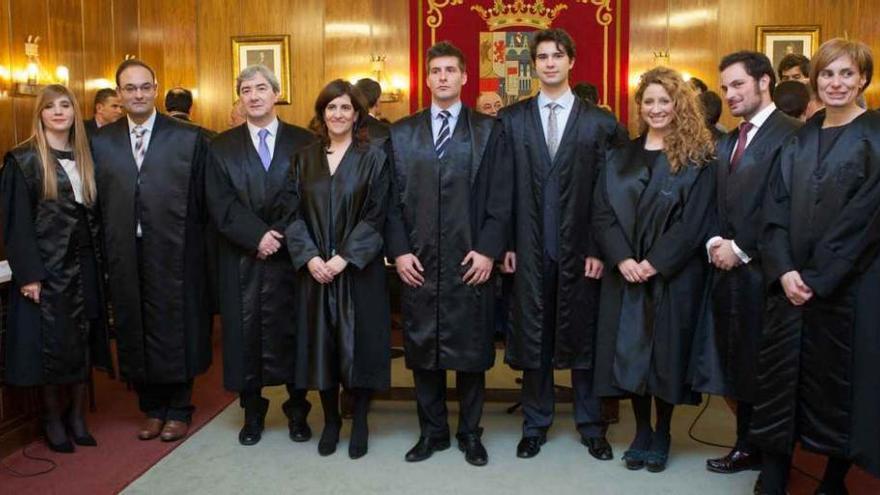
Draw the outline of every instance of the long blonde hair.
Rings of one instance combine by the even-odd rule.
[[[50,103],[61,97],[68,97],[74,111],[74,123],[70,130],[69,141],[72,145],[75,163],[81,178],[83,190],[83,200],[85,204],[92,205],[96,198],[96,188],[94,176],[94,166],[80,109],[73,93],[63,85],[52,84],[45,87],[38,95],[35,103],[31,135],[26,142],[30,142],[36,149],[40,159],[42,172],[42,200],[56,200],[58,195],[57,184],[56,160],[51,156],[42,121],[42,111]]]
[[[647,87],[652,84],[658,84],[664,88],[674,103],[675,112],[670,125],[671,131],[664,139],[664,149],[673,173],[677,173],[690,163],[701,166],[713,159],[715,151],[715,144],[711,133],[706,126],[699,100],[695,90],[685,82],[677,71],[664,67],[656,67],[643,74],[635,94],[635,102],[641,107],[642,98]],[[640,116],[640,131],[643,135],[647,130],[647,125]]]

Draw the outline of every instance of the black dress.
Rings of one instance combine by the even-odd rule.
[[[291,208],[296,210],[295,220],[286,229],[287,246],[296,272],[294,314],[296,324],[295,388],[326,390],[342,383],[346,388],[385,389],[390,386],[390,312],[385,273],[382,231],[385,221],[390,180],[386,156],[382,149],[372,146],[360,149],[353,143],[343,157],[334,174],[330,175],[324,146],[318,141],[294,154],[292,176],[289,186]],[[338,254],[348,262],[346,269],[329,284],[323,285],[314,280],[306,264],[316,255],[326,261]]]
[[[672,173],[665,153],[643,150],[643,138],[609,152],[608,164],[598,182],[593,213],[594,230],[607,267],[602,281],[595,363],[596,393],[601,396],[652,395],[672,404],[699,402],[699,396],[690,389],[687,378],[691,350],[704,301],[708,265],[704,252],[703,242],[712,222],[715,197],[714,162],[700,167],[690,164],[676,174]],[[647,259],[658,273],[645,283],[633,284],[626,282],[616,265],[628,257],[639,261]]]
[[[100,253],[99,221],[95,209],[76,202],[71,183],[61,164],[56,161],[58,197],[55,201],[41,199],[42,171],[39,155],[29,142],[7,152],[0,180],[0,209],[8,258],[13,274],[10,286],[6,341],[6,360],[5,381],[13,385],[25,386],[74,383],[86,381],[91,365],[111,369],[105,314],[99,273]],[[21,295],[21,286],[37,281],[41,282],[40,304],[35,303]],[[54,159],[73,160],[72,152],[52,151]]]
[[[814,117],[787,142],[764,203],[763,263],[768,289],[767,311],[759,358],[758,388],[752,422],[752,440],[765,451],[788,456],[798,440],[804,448],[826,455],[847,459],[880,477],[880,441],[876,430],[880,417],[880,333],[877,326],[880,319],[880,195],[880,114],[869,110],[845,126],[822,130],[823,116]],[[789,303],[779,281],[782,274],[796,269],[814,295],[804,306],[796,307]]]

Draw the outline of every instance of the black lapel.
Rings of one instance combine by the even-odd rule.
[[[131,133],[127,118],[122,118],[120,124],[111,129],[114,133],[112,138],[119,150],[126,150],[123,154],[127,159],[123,159],[124,162],[128,164],[133,175],[137,175],[139,171],[136,161],[134,157],[131,139]]]
[[[282,187],[290,170],[290,165],[292,150],[294,145],[292,133],[286,124],[279,119],[279,124],[272,158],[269,169],[266,175],[265,192],[267,198],[273,198],[278,189]]]
[[[613,148],[610,152],[606,165],[606,192],[608,200],[623,232],[630,243],[630,247],[635,247],[633,236],[638,206],[638,199],[642,194],[645,187],[643,177],[647,172],[644,167],[636,166],[633,159],[636,151],[644,145],[644,138],[639,138],[622,147]]]
[[[147,167],[153,157],[159,154],[168,141],[169,127],[167,120],[171,117],[167,117],[157,112],[153,127],[150,133],[149,140],[143,161],[141,165],[141,169]],[[132,159],[134,160],[133,152]]]

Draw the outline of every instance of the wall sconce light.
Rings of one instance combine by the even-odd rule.
[[[0,66],[0,77],[5,81],[14,79],[14,95],[19,96],[35,96],[48,84],[55,83],[65,85],[69,84],[69,69],[65,66],[59,65],[52,76],[45,73],[39,59],[39,36],[29,35],[25,42],[25,54],[27,61],[24,69],[12,73],[7,69]]]
[[[370,59],[371,65],[371,71],[374,75],[376,80],[382,88],[382,92],[379,102],[397,102],[401,100],[402,96],[402,86],[396,83],[400,81],[390,81],[385,75],[385,64],[387,57],[386,55],[371,55]]]

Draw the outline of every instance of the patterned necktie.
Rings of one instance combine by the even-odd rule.
[[[269,168],[271,163],[271,156],[267,142],[267,138],[270,132],[264,128],[259,130],[258,134],[259,140],[258,153],[263,166],[267,172]]]
[[[735,171],[747,145],[748,132],[755,126],[749,122],[742,122],[739,127],[739,134],[735,150],[730,162],[730,171],[731,173]]]
[[[557,110],[561,108],[560,104],[553,102],[551,102],[545,105],[548,109],[547,128],[547,147],[551,160],[553,160],[557,151],[559,142],[559,135],[557,119]]]
[[[140,125],[136,125],[131,133],[135,135],[135,141],[134,156],[138,169],[140,169],[144,159],[146,148],[144,139],[147,129]]]
[[[440,131],[435,142],[435,148],[438,158],[442,158],[444,155],[447,147],[451,138],[451,132],[449,126],[449,118],[451,117],[451,113],[447,110],[442,110],[438,115],[442,120]]]

